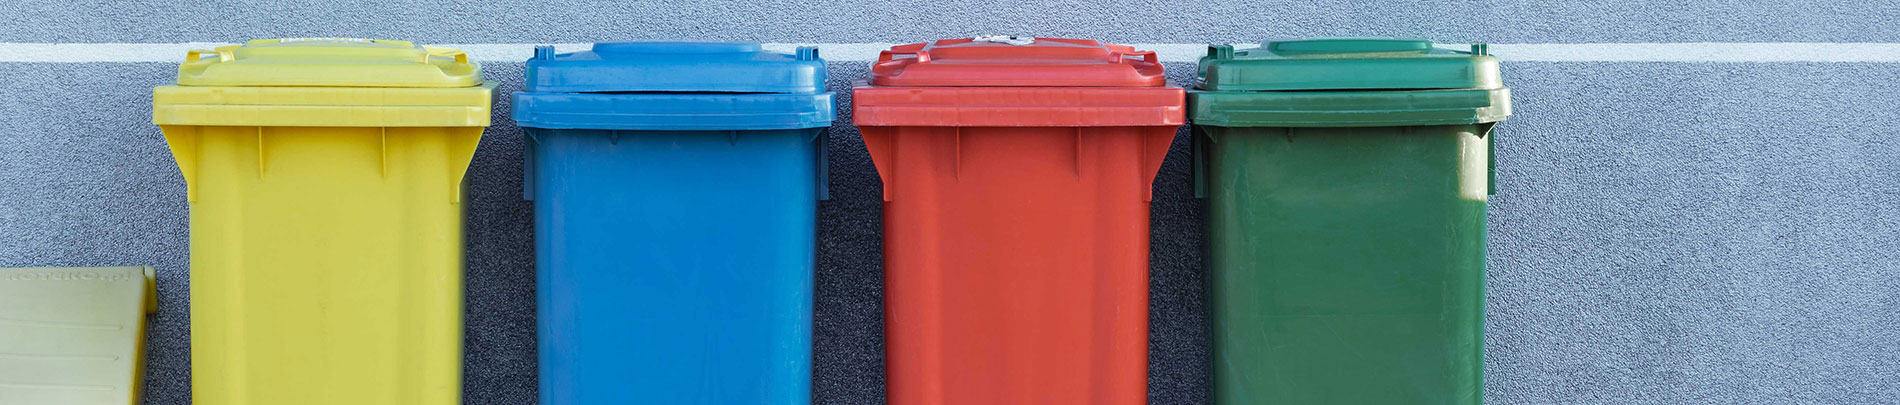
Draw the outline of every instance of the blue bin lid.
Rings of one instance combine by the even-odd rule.
[[[534,128],[641,130],[765,130],[827,127],[835,117],[835,100],[826,87],[827,69],[816,48],[800,47],[794,55],[764,51],[758,43],[667,42],[596,43],[590,51],[555,54],[553,47],[537,47],[535,57],[527,62],[525,92],[514,93],[513,116],[519,126]]]
[[[825,93],[826,63],[819,58],[816,48],[800,48],[796,54],[766,52],[756,43],[669,42],[596,43],[590,51],[555,54],[551,46],[537,48],[535,57],[527,62],[526,92],[689,92],[802,93]]]

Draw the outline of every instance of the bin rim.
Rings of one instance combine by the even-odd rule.
[[[771,130],[821,128],[832,126],[836,112],[835,94],[831,92],[813,93],[579,93],[517,92],[512,94],[512,117],[518,126],[530,128],[559,129],[638,130]]]
[[[1164,68],[1155,52],[1129,46],[1084,39],[1014,36],[985,36],[983,37],[940,39],[927,42],[897,45],[881,52],[877,60],[872,63],[869,82],[879,86],[932,87],[1159,87],[1167,85]]]
[[[1189,119],[1194,125],[1233,127],[1354,127],[1456,125],[1491,123],[1505,120],[1511,113],[1509,88],[1364,91],[1222,91],[1188,90]]]
[[[158,125],[221,126],[388,127],[480,127],[489,126],[497,82],[488,82],[472,87],[426,88],[364,87],[325,88],[321,87],[194,86],[166,85],[153,88],[152,122]]]
[[[765,50],[761,44],[749,42],[677,42],[642,41],[593,43],[589,49],[559,53],[553,45],[536,46],[534,56],[525,62],[523,87],[526,92],[541,93],[726,93],[816,94],[827,92],[828,70],[816,47],[806,46],[796,48],[792,54]]]
[[[1503,88],[1498,58],[1490,55],[1487,44],[1474,44],[1467,50],[1442,48],[1427,40],[1384,38],[1320,38],[1263,42],[1260,47],[1243,49],[1227,44],[1210,44],[1206,55],[1198,60],[1194,87],[1199,90],[1218,91],[1272,91],[1407,90],[1489,88]]]
[[[1147,87],[920,87],[872,85],[869,80],[858,80],[852,90],[852,118],[854,124],[862,126],[993,127],[1088,127],[1177,126],[1186,124],[1186,89],[1171,85]]]

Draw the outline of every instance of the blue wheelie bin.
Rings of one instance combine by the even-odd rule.
[[[538,293],[540,396],[541,404],[701,403],[800,404],[809,403],[816,203],[826,197],[825,134],[835,115],[834,95],[826,89],[826,68],[815,48],[799,48],[795,54],[768,52],[753,43],[632,42],[595,44],[591,51],[557,54],[552,47],[540,47],[527,63],[525,91],[513,94],[513,117],[527,135],[525,196],[534,202]]]

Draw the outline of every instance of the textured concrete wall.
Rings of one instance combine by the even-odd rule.
[[[270,2],[149,0],[113,1],[9,0],[0,10],[30,23],[0,25],[0,40],[15,42],[170,42],[232,40],[256,37],[333,36],[400,38],[434,43],[561,42],[694,38],[770,42],[887,42],[1000,33],[1153,43],[1249,42],[1269,38],[1317,36],[1410,36],[1442,40],[1504,43],[1667,42],[1894,42],[1900,2],[1855,0],[1760,0],[1683,2],[1652,0],[1556,1],[1510,0],[1389,1],[1323,0],[1203,1],[1099,0],[999,1],[847,0],[821,2],[777,0],[623,1],[448,0],[397,2],[374,0],[288,1]]]
[[[1498,127],[1499,193],[1492,201],[1486,396],[1492,403],[1876,403],[1900,398],[1900,214],[1900,63],[1566,63],[1510,62],[1503,69],[1515,96],[1516,115]],[[1630,1],[1551,3],[1522,1],[1366,3],[1345,1],[1182,4],[1127,1],[962,4],[839,2],[821,6],[798,3],[435,2],[391,9],[381,2],[189,3],[142,1],[103,4],[18,0],[0,5],[0,13],[33,23],[0,25],[0,42],[185,42],[292,36],[370,36],[447,43],[520,43],[683,38],[780,42],[897,42],[990,33],[1023,33],[1147,43],[1245,42],[1271,37],[1390,35],[1496,42],[1899,41],[1900,3],[1847,1],[1795,2],[1753,1],[1687,7]],[[184,185],[149,115],[150,86],[170,81],[174,65],[167,63],[0,63],[0,261],[0,265],[154,265],[160,268],[161,308],[151,332],[147,403],[188,404],[187,218]],[[471,404],[529,404],[536,395],[530,207],[519,198],[522,135],[503,114],[497,116],[469,174],[466,399]],[[830,131],[833,200],[822,204],[814,395],[819,403],[869,404],[883,401],[879,183],[854,129],[843,124]],[[1204,404],[1207,373],[1201,207],[1191,196],[1184,132],[1157,181],[1154,205],[1151,403]],[[487,63],[487,75],[507,92],[518,89],[521,63]],[[838,62],[831,71],[834,89],[866,73],[863,62]],[[1178,84],[1193,65],[1171,63]]]

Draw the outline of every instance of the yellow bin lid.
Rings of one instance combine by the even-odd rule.
[[[209,51],[195,50],[188,53],[187,60],[179,69],[177,84],[183,86],[351,87],[403,87],[426,88],[470,87],[482,84],[479,66],[470,62],[462,51],[449,48],[421,46],[405,41],[346,38],[288,38],[253,40],[241,45],[224,46]]]
[[[159,86],[154,89],[153,122],[162,126],[302,126],[325,127],[464,127],[489,125],[496,84],[483,82],[479,66],[460,50],[418,45],[405,41],[341,38],[255,39],[244,44],[189,51],[185,62],[179,66],[176,84]]]
[[[9,404],[116,404],[138,403],[144,358],[145,317],[156,309],[153,267],[101,267],[97,268],[0,268],[0,401]]]

